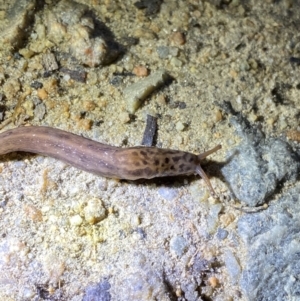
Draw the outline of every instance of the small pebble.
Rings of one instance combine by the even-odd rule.
[[[43,84],[41,82],[37,81],[33,81],[30,85],[31,87],[35,89],[39,89],[43,87]]]
[[[172,57],[170,61],[170,64],[174,67],[178,67],[178,68],[182,67],[183,64],[182,61],[175,57]]]
[[[119,114],[119,119],[121,122],[121,123],[125,124],[129,122],[130,121],[130,117],[129,113],[125,112],[123,112]]]
[[[294,141],[300,142],[300,131],[296,130],[288,130],[286,133],[287,138]]]
[[[25,108],[26,112],[26,114],[30,115],[28,116],[33,116],[33,112],[34,104],[32,100],[29,99],[27,100],[23,103],[23,108]]]
[[[44,88],[40,88],[42,89],[38,89],[37,94],[38,97],[42,100],[43,100],[47,99],[48,95],[48,94]]]
[[[258,66],[258,65],[257,61],[253,59],[249,59],[248,62],[248,63],[250,66],[252,70],[257,70]]]
[[[93,199],[89,201],[87,205],[84,209],[84,213],[85,219],[87,222],[91,224],[95,224],[99,222],[105,218],[106,216],[106,211],[102,204],[101,200],[97,199]]]
[[[96,85],[98,80],[98,77],[96,72],[90,71],[87,74],[87,80],[89,85]]]
[[[179,49],[176,47],[169,47],[169,52],[170,56],[175,57],[177,57],[179,54]]]
[[[227,270],[231,279],[232,283],[237,283],[239,279],[241,271],[241,269],[240,265],[235,256],[232,252],[231,250],[228,250],[224,252],[224,261],[227,268]]]
[[[176,124],[176,126],[175,126],[177,131],[183,131],[185,129],[185,125],[180,121],[179,120]]]
[[[218,122],[222,120],[223,116],[222,117],[222,112],[221,111],[217,109],[215,112],[215,122]]]
[[[36,207],[32,205],[28,204],[23,206],[24,210],[24,211],[27,217],[31,219],[34,222],[38,222],[43,220],[42,214],[41,210],[40,210]]]
[[[174,189],[163,187],[162,187],[158,189],[158,192],[161,197],[168,201],[173,201],[178,195],[178,191]]]
[[[147,28],[138,28],[134,31],[133,36],[135,37],[147,40],[151,40],[151,41],[156,39],[156,35],[151,29]]]
[[[125,100],[127,104],[127,108],[130,113],[134,114],[146,98],[154,91],[164,85],[166,81],[170,78],[166,70],[158,70],[149,76],[145,78],[141,79],[135,83],[132,84],[125,88],[123,92]]]
[[[225,213],[221,215],[220,218],[220,223],[225,227],[232,223],[235,219],[235,216],[231,213]]]
[[[173,32],[170,36],[170,40],[172,44],[173,43],[175,45],[184,45],[186,41],[184,34],[178,31],[175,31],[177,32]]]
[[[228,234],[228,231],[224,229],[220,228],[218,228],[216,235],[216,236],[219,240],[223,240],[227,238]]]
[[[137,227],[141,224],[141,220],[139,216],[138,215],[134,215],[133,217],[132,215],[131,222],[131,226],[133,227]]]
[[[164,59],[168,58],[169,52],[169,47],[165,46],[158,46],[156,49],[157,53],[159,57],[159,58]]]
[[[219,280],[215,277],[213,276],[209,278],[208,281],[210,285],[214,288],[218,286],[219,284]]]
[[[30,59],[35,53],[32,51],[26,48],[22,48],[24,49],[20,49],[19,52],[25,59]]]
[[[188,245],[188,243],[185,238],[184,238],[181,236],[174,236],[170,241],[170,251],[174,253],[178,256],[182,256],[187,249]]]
[[[57,91],[58,87],[58,82],[56,78],[50,78],[46,80],[43,85],[44,85],[45,90],[48,94],[53,93],[55,93]]]
[[[250,66],[247,61],[242,61],[239,66],[240,71],[249,71],[250,70]]]
[[[13,99],[20,90],[21,88],[20,83],[18,79],[12,79],[14,78],[6,80],[2,87],[2,90],[7,98],[9,99]]]
[[[140,65],[135,67],[134,66],[133,72],[136,76],[141,77],[145,77],[149,75],[149,71],[148,70],[145,66]]]
[[[156,101],[159,105],[165,106],[167,102],[167,100],[165,96],[166,95],[161,94],[157,96]]]
[[[34,297],[36,293],[35,289],[31,287],[25,286],[23,286],[21,290],[22,294],[22,297],[25,299],[34,299]]]
[[[85,288],[85,291],[82,301],[92,301],[90,300],[99,301],[109,301],[111,300],[111,296],[109,292],[111,287],[111,286],[108,280],[106,279],[102,279],[101,282],[98,283],[94,285],[90,285]]]
[[[44,67],[45,71],[53,71],[58,69],[59,68],[56,59],[55,55],[52,53],[44,53],[42,57],[42,63]]]
[[[213,234],[215,231],[219,223],[219,214],[223,208],[223,205],[221,204],[215,204],[210,207],[210,211],[208,216],[207,219],[207,224],[208,232],[211,234]]]
[[[89,111],[93,111],[96,107],[96,105],[93,101],[89,100],[85,100],[83,103],[83,105],[85,109],[85,110]]]
[[[73,216],[72,216],[69,218],[70,222],[71,225],[74,226],[80,226],[82,224],[83,220],[80,216],[81,215],[75,215]]]
[[[84,130],[90,130],[93,124],[93,121],[89,119],[78,119],[77,123],[77,127]]]

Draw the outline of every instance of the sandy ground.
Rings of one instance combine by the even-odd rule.
[[[299,140],[300,86],[299,77],[300,37],[297,28],[300,1],[175,1],[153,1],[145,8],[147,1],[99,1],[91,0],[77,2],[48,0],[43,3],[22,0],[17,6],[4,1],[0,5],[1,50],[0,55],[0,90],[2,131],[22,125],[44,125],[59,128],[108,144],[123,147],[137,146],[141,144],[148,114],[158,117],[157,147],[200,153],[221,143],[223,149],[211,155],[206,170],[220,199],[211,198],[203,180],[195,176],[134,182],[109,179],[87,173],[48,157],[16,153],[3,156],[0,163],[0,299],[13,300],[247,300],[239,286],[239,278],[245,262],[247,250],[236,233],[236,224],[243,212],[233,209],[228,203],[231,199],[230,189],[221,175],[220,168],[227,161],[227,154],[241,141],[229,121],[230,115],[223,111],[224,103],[229,102],[237,113],[243,114],[253,126],[259,127],[267,136],[284,137],[288,134],[293,141]],[[134,112],[130,112],[122,91],[132,84],[143,80],[139,72],[153,73],[163,68],[172,79],[153,92]],[[50,65],[44,61],[50,53],[55,57],[50,57]]]

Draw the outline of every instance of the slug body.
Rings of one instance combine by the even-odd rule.
[[[61,130],[48,127],[39,126],[32,126],[30,127],[21,127],[6,131],[0,134],[0,155],[17,151],[29,152],[49,156],[58,159],[78,168],[92,173],[111,178],[134,180],[143,178],[148,179],[156,177],[175,176],[189,174],[199,174],[205,181],[212,195],[216,195],[209,180],[200,165],[200,161],[207,156],[221,148],[220,144],[207,152],[197,155],[187,152],[151,147],[141,147],[121,148],[104,144]]]

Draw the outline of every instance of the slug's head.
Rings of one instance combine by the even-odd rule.
[[[196,167],[196,170],[195,170],[198,175],[200,175],[205,182],[208,187],[210,192],[213,197],[215,197],[217,196],[210,182],[210,181],[205,173],[202,168],[200,164],[201,159],[202,160],[211,154],[215,152],[220,149],[221,149],[221,145],[218,145],[212,149],[207,151],[203,153],[198,155],[198,160],[199,162]]]

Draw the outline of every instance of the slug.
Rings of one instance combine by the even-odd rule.
[[[41,126],[33,126],[29,127],[21,127],[6,131],[0,134],[0,155],[17,151],[34,153],[49,156],[60,160],[85,171],[111,178],[126,179],[124,180],[149,179],[157,177],[175,176],[189,174],[197,174],[201,176],[207,185],[212,195],[216,196],[215,192],[207,176],[199,164],[201,160],[220,149],[222,145],[219,145],[210,150],[198,155],[182,151],[142,146],[126,148],[121,148],[100,143],[62,130]]]

